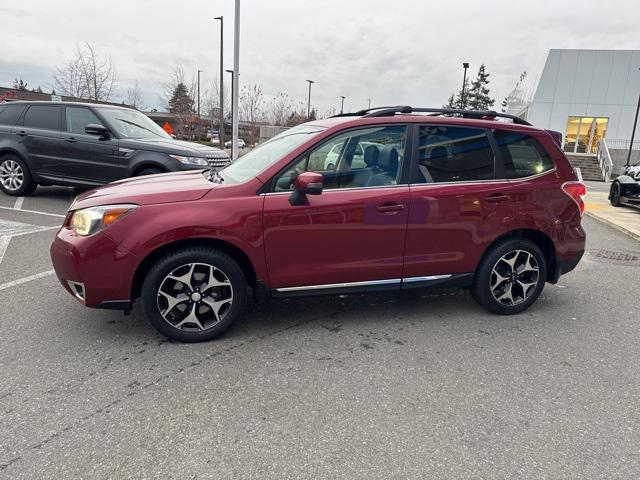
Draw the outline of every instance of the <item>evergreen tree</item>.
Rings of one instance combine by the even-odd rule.
[[[476,80],[472,82],[468,95],[468,108],[472,110],[487,110],[495,104],[495,100],[490,97],[490,91],[488,87],[490,74],[486,73],[485,65],[483,63],[479,69]]]
[[[447,104],[443,105],[443,108],[450,109],[467,109],[469,104],[469,97],[470,89],[469,80],[465,80],[464,93],[462,89],[456,93],[452,93],[448,100]]]
[[[185,84],[181,82],[176,85],[171,98],[168,103],[169,105],[169,112],[179,115],[188,115],[194,113],[194,101],[191,97]]]

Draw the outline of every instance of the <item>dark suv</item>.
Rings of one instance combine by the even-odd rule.
[[[229,156],[222,150],[193,143],[176,141],[144,114],[132,109],[98,104],[37,102],[12,102],[0,105],[0,189],[7,194],[17,196],[29,195],[39,185],[67,185],[84,187],[100,185],[128,177],[184,170],[201,170],[210,166],[220,168],[229,164]]]
[[[546,282],[554,283],[578,264],[585,249],[585,234],[581,226],[586,191],[561,150],[559,136],[512,116],[513,124],[497,120],[504,115],[489,111],[477,112],[400,107],[373,110],[311,122],[286,131],[248,153],[220,172],[188,172],[121,181],[80,195],[73,204],[51,247],[52,262],[63,287],[85,306],[127,310],[139,296],[150,323],[167,336],[186,341],[206,340],[220,334],[241,315],[252,291],[256,297],[337,294],[443,286],[469,287],[475,299],[490,312],[513,315],[527,309],[539,296]]]

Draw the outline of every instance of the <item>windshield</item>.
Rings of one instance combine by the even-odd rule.
[[[240,183],[255,177],[259,173],[275,163],[286,155],[324,130],[323,127],[303,125],[298,127],[292,128],[274,137],[241,157],[223,170],[219,172],[224,179],[230,179],[231,181]]]
[[[152,138],[171,138],[162,128],[145,115],[140,112],[135,110],[110,108],[97,108],[98,111],[107,122],[109,127],[122,137],[139,139]]]

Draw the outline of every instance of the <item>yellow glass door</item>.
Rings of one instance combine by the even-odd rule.
[[[564,151],[574,153],[576,144],[580,123],[580,117],[569,117],[566,130],[565,137],[565,142]]]

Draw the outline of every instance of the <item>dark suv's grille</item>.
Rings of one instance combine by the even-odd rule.
[[[218,155],[214,154],[210,154],[206,156],[206,158],[210,166],[217,169],[220,169],[225,167],[231,163],[230,157],[223,153]]]

